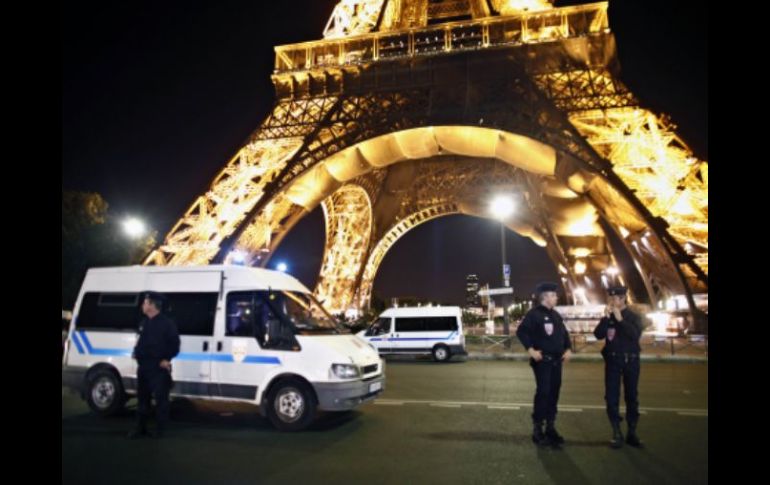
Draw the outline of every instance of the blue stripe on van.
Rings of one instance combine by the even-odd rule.
[[[78,333],[85,345],[86,349],[89,354],[95,355],[118,356],[126,356],[130,357],[132,354],[132,349],[121,349],[99,348],[94,348],[91,344],[85,331],[79,331]]]
[[[87,352],[90,353],[93,351],[93,347],[91,345],[90,341],[87,336],[85,332],[86,331],[76,331],[76,332],[85,345]]]
[[[174,358],[175,360],[196,361],[205,361],[228,362],[232,362],[234,361],[232,356],[228,354],[215,354],[205,353],[185,352],[181,352]]]
[[[231,354],[220,354],[198,353],[185,352],[178,354],[175,358],[175,360],[209,361],[222,362],[236,362]],[[264,364],[281,364],[280,358],[268,356],[258,356],[250,355],[244,357],[243,363]]]
[[[84,342],[87,353],[94,355],[125,356],[131,357],[132,353],[132,349],[122,349],[94,348],[91,344],[85,332],[86,331],[76,331],[72,336],[79,353],[84,353],[83,348],[79,342],[80,338]],[[233,356],[229,354],[218,354],[187,352],[181,352],[173,360],[198,361],[235,362]],[[243,363],[260,364],[281,364],[280,358],[268,356],[259,356],[249,355],[244,358]]]
[[[71,341],[74,343],[77,350],[79,354],[83,354],[84,352],[83,347],[80,342],[75,331],[71,335]]]
[[[447,337],[439,338],[370,338],[369,341],[417,341],[438,340],[448,340],[452,339],[454,335],[458,331],[452,331]]]
[[[264,356],[255,356],[251,355],[245,357],[243,361],[245,363],[268,364],[281,364],[280,359],[276,357]]]

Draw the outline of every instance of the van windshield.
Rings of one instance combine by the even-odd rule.
[[[328,333],[341,333],[341,329],[336,319],[327,312],[311,294],[289,291],[274,291],[270,297],[270,304],[274,307],[275,311],[282,313],[294,326],[301,333],[315,333],[319,332]]]

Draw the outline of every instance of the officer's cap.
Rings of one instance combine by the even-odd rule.
[[[165,295],[161,293],[153,291],[147,291],[149,292],[145,292],[144,296],[146,299],[150,299],[151,301],[161,303],[165,303],[166,299]]]
[[[537,285],[535,289],[535,293],[540,294],[546,292],[558,292],[558,285],[554,283],[548,282],[544,282]]]
[[[625,296],[627,293],[627,288],[622,286],[618,286],[614,287],[610,287],[607,291],[609,296]]]

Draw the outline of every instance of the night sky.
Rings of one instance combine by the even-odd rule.
[[[274,98],[271,81],[274,45],[318,39],[337,0],[251,1],[114,1],[108,2],[77,2],[62,4],[62,188],[98,192],[106,198],[113,214],[141,216],[162,237],[269,112]],[[610,25],[616,37],[624,81],[648,109],[670,115],[680,134],[699,158],[708,160],[707,12],[706,2],[610,1]],[[464,216],[450,216],[421,225],[402,238],[386,257],[375,282],[374,292],[382,297],[413,296],[449,303],[463,303],[465,274],[477,272],[482,282],[499,283],[500,246],[499,227],[496,222]],[[296,227],[274,256],[273,262],[286,261],[292,272],[310,287],[316,282],[323,246],[323,217],[319,208]],[[508,260],[512,267],[512,283],[518,294],[529,293],[537,280],[558,278],[546,252],[526,238],[507,232]],[[555,2],[557,6],[587,2]]]

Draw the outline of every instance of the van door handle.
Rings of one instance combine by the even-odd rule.
[[[217,342],[217,352],[222,351],[223,344],[222,341],[218,341],[220,342]]]
[[[203,345],[202,347],[204,352],[208,352],[209,342],[205,341],[204,343],[203,341]]]

